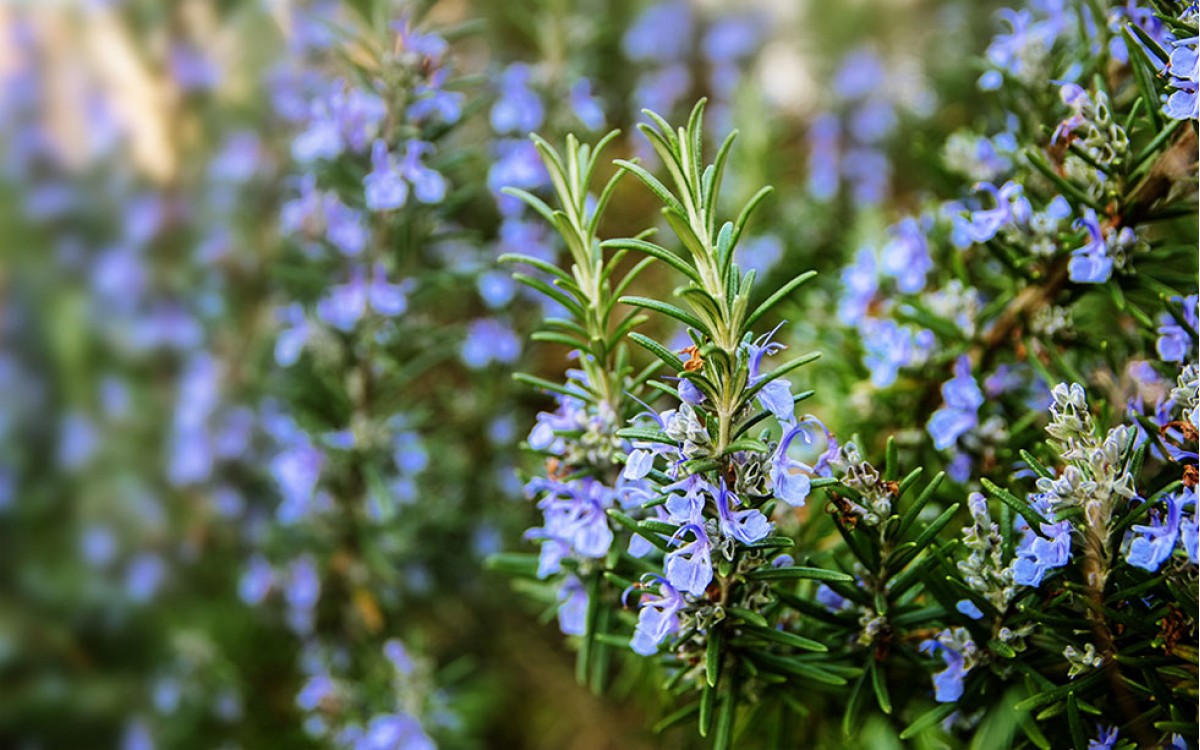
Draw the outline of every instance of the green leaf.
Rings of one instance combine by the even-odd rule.
[[[623,303],[652,310],[676,319],[688,326],[704,333],[708,333],[708,328],[700,320],[683,310],[671,304],[648,298],[636,296],[623,296],[618,300]]]
[[[868,668],[876,698],[877,703],[881,710],[886,714],[891,715],[892,711],[892,706],[889,693],[886,682],[886,676],[884,672],[882,663],[873,660]]]
[[[982,478],[980,482],[989,495],[1000,500],[1024,517],[1031,527],[1039,527],[1048,521],[1043,517],[1026,502],[1020,500],[1005,489],[1000,487],[987,478]]]
[[[851,582],[855,579],[851,576],[841,572],[811,567],[799,566],[777,568],[760,568],[746,574],[747,579],[767,581],[796,580],[813,580],[843,582]]]
[[[939,724],[958,708],[955,703],[945,703],[937,706],[916,719],[900,733],[900,740],[908,740]]]
[[[729,687],[725,690],[718,713],[713,746],[714,750],[728,750],[731,746],[736,712],[739,700],[739,685],[736,677],[730,683]]]
[[[694,714],[698,713],[700,709],[700,702],[694,702],[684,706],[669,714],[654,725],[652,729],[653,733],[660,733],[676,725],[689,718]]]
[[[764,454],[770,452],[769,446],[758,440],[747,438],[741,438],[730,443],[721,454],[723,456],[729,455],[741,451],[746,451]]]
[[[606,248],[633,250],[644,253],[662,261],[673,267],[689,279],[698,285],[702,283],[700,275],[685,260],[673,252],[656,244],[647,241],[629,238],[608,240],[601,243],[601,247]]]
[[[513,273],[513,279],[539,291],[563,305],[579,320],[586,320],[586,314],[579,302],[560,289],[553,286],[544,280],[521,273]]]
[[[889,435],[886,443],[884,481],[893,481],[897,478],[899,470],[898,463],[898,451],[894,436]]]
[[[1053,479],[1055,478],[1054,474],[1041,463],[1030,453],[1024,449],[1020,449],[1019,454],[1032,471],[1039,477]]]
[[[722,655],[722,629],[718,627],[710,627],[708,634],[705,658],[705,675],[708,686],[715,687],[719,679]]]
[[[547,204],[539,198],[524,190],[513,187],[503,187],[500,192],[520,199],[531,207],[549,223],[553,225],[555,222],[553,218],[553,212]]]
[[[646,349],[657,357],[674,372],[679,372],[684,370],[684,364],[681,359],[668,349],[652,339],[642,334],[634,332],[629,334],[629,339]]]
[[[513,379],[536,388],[587,401],[595,400],[596,394],[583,391],[578,385],[564,385],[556,383],[525,373],[518,372],[512,375]]]
[[[955,503],[948,508],[924,529],[914,542],[912,549],[905,554],[902,561],[898,561],[894,564],[902,567],[915,558],[936,536],[944,527],[948,525],[959,508],[961,504]]]
[[[533,578],[537,577],[538,563],[538,555],[531,553],[497,553],[487,557],[485,561],[485,567],[490,570],[501,572],[509,575]]]
[[[821,642],[817,641],[785,631],[777,630],[773,628],[760,626],[756,627],[748,626],[744,629],[747,634],[802,650],[814,652],[828,652],[828,646]]]
[[[588,348],[589,342],[567,334],[551,331],[538,331],[533,333],[530,337],[533,341],[557,343],[566,346],[570,349],[578,349],[585,350]]]
[[[1071,693],[1076,692],[1083,692],[1101,680],[1105,675],[1105,671],[1101,669],[1080,677],[1065,685],[1042,691],[1016,704],[1015,709],[1019,711],[1029,711],[1061,700]]]
[[[1067,699],[1067,708],[1068,724],[1074,747],[1083,748],[1088,746],[1087,736],[1084,730],[1079,711],[1078,703],[1074,693],[1070,693]]]
[[[550,274],[562,280],[568,281],[572,280],[569,274],[557,266],[541,259],[530,256],[517,253],[505,253],[498,258],[498,262],[503,263],[519,263],[531,266]]]
[[[863,717],[866,705],[867,685],[870,678],[865,671],[856,682],[847,701],[842,723],[842,730],[844,737],[849,738],[855,736],[862,725]]]
[[[899,528],[896,535],[896,539],[901,539],[915,522],[923,509],[933,497],[935,492],[945,477],[945,472],[938,472],[932,479],[916,500],[903,515]]]
[[[752,196],[735,221],[733,233],[732,243],[736,245],[746,224],[755,210],[761,203],[774,189],[769,186],[765,186]]]
[[[699,732],[702,737],[707,737],[712,725],[714,703],[716,698],[716,690],[705,682],[701,687],[701,697],[699,709],[698,724]]]
[[[669,542],[665,540],[659,535],[651,532],[640,527],[638,521],[614,508],[610,508],[606,512],[608,515],[620,524],[650,542],[661,551],[670,551],[672,548]]]
[[[759,613],[744,608],[731,606],[726,608],[726,612],[736,618],[750,624],[763,628],[768,628],[768,621]]]
[[[777,304],[785,298],[798,287],[817,275],[816,271],[810,270],[795,277],[784,285],[756,308],[747,318],[744,324],[745,328],[749,329]]]
[[[646,170],[632,161],[618,159],[613,162],[623,169],[631,172],[641,180],[659,199],[665,205],[683,215],[687,214],[683,207],[671,192],[667,189],[665,185]]]

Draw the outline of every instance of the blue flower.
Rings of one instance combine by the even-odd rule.
[[[558,605],[557,614],[561,632],[565,635],[585,635],[587,631],[587,613],[589,605],[589,598],[586,590],[576,576],[570,575],[563,580],[557,595]]]
[[[958,700],[963,692],[963,681],[969,669],[966,665],[966,658],[964,652],[974,648],[974,643],[965,637],[965,632],[960,628],[952,628],[939,634],[938,639],[923,641],[920,645],[920,650],[931,655],[940,654],[945,665],[945,669],[933,675],[936,701],[942,703],[952,703]]]
[[[274,572],[269,562],[260,554],[255,554],[250,560],[239,581],[238,589],[239,597],[243,602],[249,605],[256,605],[261,603],[266,597],[270,590],[274,580]]]
[[[404,713],[378,715],[372,718],[363,734],[354,741],[353,750],[436,750],[436,745],[428,736],[417,719]]]
[[[408,187],[397,169],[384,141],[378,138],[373,144],[371,155],[372,171],[364,177],[365,199],[367,207],[373,211],[384,211],[399,208],[407,201]]]
[[[716,20],[709,28],[701,42],[701,50],[705,58],[711,63],[717,65],[734,62],[750,55],[759,49],[762,33],[761,25],[756,19],[749,17],[725,17]]]
[[[956,609],[961,613],[974,620],[978,620],[983,617],[983,613],[974,602],[968,599],[962,599],[957,602]]]
[[[438,172],[424,165],[421,160],[434,151],[433,144],[416,140],[407,142],[404,156],[399,167],[400,172],[411,185],[418,200],[427,204],[436,204],[444,199],[447,187],[444,177]]]
[[[908,217],[888,228],[892,238],[883,248],[880,260],[880,269],[883,273],[896,279],[898,289],[902,292],[915,294],[925,287],[927,273],[932,269],[933,265],[924,233],[915,218]]]
[[[297,361],[310,336],[310,328],[302,306],[298,303],[294,303],[278,311],[277,315],[281,323],[285,323],[288,327],[282,329],[278,335],[275,348],[275,361],[282,367],[289,367]]]
[[[642,656],[650,656],[657,652],[659,644],[669,636],[679,631],[679,612],[686,607],[686,599],[666,579],[655,576],[659,591],[657,595],[650,593],[643,593],[639,605],[639,617],[631,643],[631,649]],[[624,595],[628,596],[629,590]]]
[[[526,140],[520,140],[500,140],[495,144],[496,156],[489,170],[487,182],[490,189],[495,196],[502,213],[507,217],[514,216],[524,208],[524,203],[520,199],[500,193],[504,187],[514,187],[529,191],[548,184],[549,177],[534,144]],[[516,252],[529,253],[520,243],[513,243],[503,235],[506,227],[502,226],[502,241],[512,246]]]
[[[1163,313],[1160,317],[1159,337],[1156,345],[1156,349],[1161,359],[1167,362],[1183,362],[1187,361],[1194,343],[1192,335],[1169,313]],[[1170,302],[1182,304],[1181,316],[1194,332],[1200,325],[1200,295],[1190,295],[1185,298],[1173,297]]]
[[[1175,48],[1171,53],[1169,62],[1170,84],[1176,89],[1167,100],[1163,111],[1173,119],[1200,119],[1200,99],[1198,99],[1198,78],[1200,78],[1200,54],[1198,54],[1198,37],[1192,37],[1175,42]]]
[[[1028,223],[1032,214],[1031,206],[1023,194],[1023,186],[1010,181],[998,189],[990,183],[981,183],[975,188],[991,194],[997,206],[991,209],[982,209],[971,212],[964,226],[965,235],[974,243],[984,243],[994,238],[1004,227],[1022,225]]]
[[[605,122],[604,110],[598,98],[593,95],[591,82],[586,78],[580,77],[571,87],[569,95],[569,103],[577,118],[590,130],[597,130],[603,127]]]
[[[1106,728],[1098,725],[1099,733],[1098,738],[1088,742],[1087,750],[1113,750],[1119,735],[1117,726],[1110,726]]]
[[[679,60],[685,56],[691,44],[693,19],[689,3],[684,0],[673,1],[649,5],[626,31],[622,41],[622,47],[627,57],[634,62],[646,60],[664,62]]]
[[[407,109],[408,118],[419,121],[430,119],[435,116],[447,125],[456,123],[461,118],[462,104],[466,96],[460,92],[447,91],[443,88],[448,72],[443,68],[437,70],[431,75],[428,83],[417,85],[413,91],[413,102]]]
[[[367,245],[368,231],[361,212],[348,207],[334,194],[327,194],[324,199],[323,206],[326,225],[326,239],[346,256],[358,256]]]
[[[672,539],[673,544],[680,545],[683,537],[690,533],[694,540],[667,553],[665,557],[665,571],[667,580],[674,588],[691,594],[698,597],[703,596],[713,577],[711,554],[712,545],[704,527],[696,522],[681,527]]]
[[[837,193],[840,183],[840,172],[838,163],[840,126],[837,116],[831,113],[821,113],[811,120],[807,136],[808,170],[808,192],[817,201],[826,201],[832,199]]]
[[[1012,563],[1013,581],[1021,585],[1035,587],[1039,586],[1044,576],[1049,570],[1065,566],[1070,559],[1071,547],[1071,526],[1069,520],[1040,524],[1040,534],[1035,533],[1023,517],[1019,517],[1017,527],[1024,535],[1018,543],[1015,558]],[[1051,509],[1044,496],[1036,495],[1031,497],[1032,504],[1044,515]]]
[[[809,416],[788,429],[781,438],[776,450],[771,459],[769,474],[775,496],[793,507],[802,507],[811,491],[811,476],[829,476],[831,473],[827,462],[838,452],[838,442],[816,417]],[[816,426],[825,433],[828,447],[813,466],[789,458],[788,451],[793,441],[799,436],[805,444],[813,445],[813,438],[809,430]]]
[[[490,121],[494,131],[500,135],[513,132],[524,135],[536,130],[541,126],[544,118],[544,110],[540,97],[529,87],[530,77],[530,69],[526,64],[514,63],[506,68],[498,80],[500,94],[491,110]]]
[[[500,322],[492,319],[482,319],[472,322],[468,327],[467,335],[460,350],[461,359],[470,369],[482,369],[491,363],[510,364],[516,361],[520,354],[521,348],[520,340],[512,330]]]
[[[790,389],[790,382],[785,378],[779,377],[767,383],[757,392],[757,399],[760,405],[769,412],[784,426],[795,422],[793,398]],[[749,385],[754,386],[769,376],[761,372],[762,360],[765,356],[773,355],[785,349],[784,345],[770,340],[783,324],[783,323],[754,342],[744,345],[749,366]]]
[[[971,374],[971,364],[968,356],[962,354],[956,362],[954,370],[955,376],[943,384],[941,390],[944,400],[944,405],[932,414],[927,424],[927,429],[937,449],[942,450],[954,445],[958,438],[978,425],[978,409],[983,404],[984,398],[976,381]]]
[[[1110,278],[1113,267],[1113,260],[1108,253],[1108,247],[1094,210],[1088,207],[1082,218],[1075,220],[1073,227],[1086,229],[1088,240],[1085,245],[1073,251],[1068,266],[1069,278],[1076,283],[1104,283]]]
[[[864,319],[878,291],[878,281],[875,256],[874,252],[867,246],[859,249],[852,264],[845,267],[841,274],[843,292],[839,301],[838,319],[847,326],[855,326]]]
[[[731,506],[740,504],[739,498],[727,488],[723,478],[715,498],[719,517],[720,528],[723,535],[745,544],[751,544],[764,538],[771,533],[773,526],[759,510],[755,509],[732,510]]]
[[[927,329],[917,331],[909,327],[903,327],[894,320],[867,318],[860,327],[864,350],[863,362],[870,372],[872,384],[880,388],[888,387],[896,381],[900,368],[919,364],[928,354],[934,344],[934,334]]]
[[[1157,571],[1166,560],[1172,556],[1181,532],[1182,511],[1185,505],[1195,505],[1195,491],[1191,488],[1185,488],[1182,492],[1167,496],[1167,514],[1165,520],[1156,514],[1149,525],[1134,525],[1131,529],[1132,539],[1126,555],[1127,563],[1151,572]]]

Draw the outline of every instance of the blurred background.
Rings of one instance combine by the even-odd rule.
[[[994,4],[968,0],[745,1],[537,0],[414,2],[249,0],[69,0],[0,4],[0,713],[0,746],[19,748],[453,747],[636,748],[691,743],[690,727],[663,739],[647,731],[662,711],[637,659],[614,665],[614,692],[601,698],[574,684],[573,657],[553,623],[554,602],[483,566],[491,552],[533,548],[520,535],[537,517],[521,490],[519,444],[549,400],[508,377],[517,368],[558,380],[567,365],[561,347],[527,340],[547,305],[514,284],[494,260],[508,250],[560,261],[548,229],[497,191],[503,186],[546,187],[524,135],[536,130],[557,144],[570,131],[589,141],[620,127],[609,157],[650,156],[633,127],[645,106],[677,121],[704,95],[711,140],[738,128],[727,199],[737,207],[766,183],[777,188],[742,247],[741,265],[781,279],[809,267],[823,275],[787,312],[795,345],[827,351],[811,409],[831,423],[859,425],[868,444],[878,436],[853,343],[832,324],[841,267],[897,217],[955,185],[942,149],[975,149],[969,127],[982,132],[973,60],[996,29]],[[373,142],[387,140],[409,196],[386,218],[365,218],[361,183],[378,169]],[[649,200],[628,180],[615,195],[607,237],[635,233],[657,221]],[[656,268],[638,283],[665,293],[671,282]]]

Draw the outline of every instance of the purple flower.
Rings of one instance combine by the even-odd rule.
[[[970,599],[962,599],[956,603],[956,610],[974,620],[980,620],[983,616],[983,612]]]
[[[682,59],[688,52],[693,32],[693,18],[689,3],[684,0],[671,0],[666,2],[649,5],[626,31],[622,41],[622,47],[627,57],[633,61],[648,61],[669,62]]]
[[[469,325],[466,337],[461,348],[460,355],[464,363],[471,369],[481,369],[492,363],[511,364],[519,357],[521,349],[520,341],[513,331],[500,322],[492,319],[479,319]]]
[[[1076,220],[1072,226],[1085,229],[1089,238],[1086,244],[1072,252],[1072,257],[1068,264],[1069,278],[1076,283],[1104,283],[1112,276],[1113,260],[1108,254],[1108,247],[1094,210],[1088,207],[1082,218]]]
[[[1023,194],[1023,188],[1020,184],[1010,181],[998,189],[990,183],[981,183],[975,188],[991,194],[997,206],[991,209],[982,209],[971,212],[964,225],[964,232],[971,241],[977,243],[984,243],[994,238],[1003,227],[1027,224],[1032,216],[1031,206]]]
[[[1013,580],[1018,584],[1034,587],[1039,586],[1044,576],[1049,570],[1062,567],[1069,561],[1071,549],[1071,526],[1069,521],[1063,521],[1041,524],[1040,535],[1033,531],[1022,516],[1016,526],[1023,534],[1016,551],[1017,555],[1012,564]],[[1044,513],[1049,510],[1048,504],[1043,501],[1041,496],[1032,496],[1031,500],[1036,509]]]
[[[692,85],[692,77],[686,65],[680,64],[673,64],[658,70],[643,74],[639,80],[633,96],[633,101],[642,107],[655,111],[668,112],[687,94]]]
[[[793,398],[790,389],[790,383],[786,378],[780,377],[767,382],[757,393],[757,399],[760,405],[774,416],[782,426],[795,423]],[[767,378],[768,374],[761,372],[763,358],[777,353],[787,348],[782,344],[770,341],[783,323],[751,343],[746,345],[746,354],[749,365],[749,385],[753,386]]]
[[[964,651],[974,646],[970,640],[963,641],[962,650],[958,647],[963,638],[962,629],[954,628],[943,632],[934,640],[925,640],[920,645],[920,650],[931,655],[940,654],[946,667],[943,671],[934,674],[935,700],[941,703],[952,703],[958,700],[963,692],[963,680],[968,671]]]
[[[461,118],[462,104],[466,96],[460,92],[447,91],[443,88],[448,72],[443,68],[435,71],[427,84],[416,85],[413,92],[414,101],[406,112],[411,119],[420,121],[430,119],[435,116],[445,124],[454,124]]]
[[[703,595],[713,576],[711,554],[712,544],[702,525],[693,523],[681,527],[672,539],[672,543],[682,546],[667,553],[664,560],[666,577],[668,581],[674,588],[698,597]],[[683,544],[681,539],[689,533],[693,536],[693,541]]]
[[[1125,558],[1129,564],[1151,572],[1156,572],[1173,553],[1182,529],[1182,512],[1184,507],[1190,505],[1195,507],[1196,497],[1194,488],[1184,488],[1181,492],[1167,496],[1167,512],[1165,520],[1156,513],[1149,525],[1134,525],[1131,529],[1132,540]],[[1193,538],[1184,540],[1190,559],[1195,559],[1195,519],[1191,518],[1189,532]]]
[[[297,361],[310,336],[310,327],[302,307],[299,303],[293,303],[277,312],[277,316],[287,327],[281,329],[278,335],[275,348],[275,360],[282,367],[289,367]]]
[[[133,602],[145,603],[154,597],[166,577],[167,570],[164,562],[161,557],[156,554],[148,552],[139,555],[131,562],[126,571],[125,588],[128,595]]]
[[[364,178],[365,198],[367,207],[373,211],[383,211],[399,208],[407,201],[408,187],[397,169],[383,139],[378,139],[373,143],[371,155],[372,171]]]
[[[749,17],[725,17],[717,20],[710,26],[701,43],[701,51],[708,61],[716,65],[735,62],[752,54],[759,49],[762,33],[761,25],[756,19]]]
[[[590,130],[597,130],[603,127],[605,122],[605,116],[600,100],[593,95],[591,81],[581,77],[571,87],[569,97],[569,103],[577,118]]]
[[[433,145],[423,141],[409,141],[406,146],[404,157],[399,168],[402,175],[412,185],[414,193],[419,201],[428,204],[440,203],[444,199],[447,189],[445,178],[438,172],[424,165],[421,160],[433,151]]]
[[[631,643],[632,650],[641,655],[648,656],[655,654],[663,640],[679,631],[679,612],[686,607],[686,599],[666,579],[655,576],[659,591],[658,595],[644,592],[639,603],[639,611],[638,622]],[[626,590],[625,597],[630,592]]]
[[[1088,742],[1087,750],[1113,750],[1119,735],[1117,726],[1110,726],[1106,728],[1099,726],[1099,735],[1097,739]]]
[[[876,387],[885,388],[894,383],[901,368],[919,364],[928,354],[934,344],[934,337],[931,331],[924,329],[917,331],[908,327],[903,327],[890,318],[881,320],[868,318],[860,326],[864,351],[863,363],[870,372],[872,382]]]
[[[1197,51],[1198,37],[1192,37],[1174,42],[1175,48],[1171,53],[1169,62],[1170,84],[1176,89],[1167,100],[1163,111],[1173,119],[1200,119],[1200,99],[1198,99],[1198,78],[1200,78],[1200,56]]]
[[[260,554],[255,554],[250,560],[239,581],[238,588],[239,598],[248,605],[258,605],[265,599],[274,582],[274,571],[267,559]]]
[[[810,124],[807,136],[808,146],[808,189],[811,196],[820,201],[826,201],[836,196],[840,181],[840,175],[838,159],[839,150],[840,124],[836,115],[829,113],[822,113],[814,118]]]
[[[828,476],[832,473],[827,463],[838,451],[838,442],[816,417],[809,416],[787,430],[782,437],[772,458],[769,473],[775,496],[794,507],[802,507],[811,491],[811,477],[816,476]],[[828,447],[813,466],[789,458],[788,451],[793,441],[799,436],[807,444],[812,445],[814,441],[810,431],[813,427],[820,428],[825,434]]]
[[[731,506],[740,505],[739,497],[727,489],[724,479],[722,479],[715,499],[719,515],[720,531],[728,538],[732,538],[744,544],[751,544],[764,538],[771,533],[773,526],[759,510],[755,509],[732,510]]]
[[[428,736],[417,719],[405,713],[375,715],[368,724],[364,733],[353,742],[353,750],[436,750],[436,745]]]
[[[491,110],[490,119],[493,130],[499,134],[516,133],[524,135],[538,129],[543,122],[544,110],[540,97],[529,87],[530,75],[530,68],[522,63],[513,63],[501,74],[498,82],[500,93]]]
[[[924,233],[915,218],[908,217],[889,228],[892,238],[883,248],[880,260],[880,269],[883,273],[896,279],[898,288],[901,292],[914,293],[921,291],[925,287],[927,273],[932,269],[933,265]]]
[[[358,256],[367,245],[368,233],[362,213],[348,207],[333,194],[329,194],[324,197],[323,205],[326,227],[326,239],[346,256]]]
[[[561,632],[565,635],[585,635],[587,631],[587,613],[589,605],[589,598],[587,592],[577,577],[569,574],[563,581],[558,592],[558,619]]]
[[[496,143],[496,157],[488,172],[488,186],[495,196],[502,213],[508,217],[518,214],[524,208],[524,203],[518,199],[499,192],[506,187],[514,187],[530,191],[548,184],[549,176],[533,143],[523,140],[501,140]],[[513,243],[503,235],[506,226],[502,226],[502,241],[513,246],[517,252],[528,252],[520,242]]]
[[[932,414],[927,424],[927,430],[934,441],[935,447],[940,450],[948,448],[954,444],[960,436],[974,428],[978,423],[978,410],[985,400],[975,379],[971,374],[970,358],[963,354],[956,362],[954,369],[955,376],[943,384],[941,389],[945,404]]]
[[[1156,349],[1161,359],[1167,362],[1186,362],[1193,346],[1192,334],[1169,313],[1163,313],[1160,317],[1159,337],[1156,345]],[[1193,332],[1200,326],[1200,295],[1190,295],[1185,298],[1173,297],[1171,302],[1181,304],[1181,316]]]

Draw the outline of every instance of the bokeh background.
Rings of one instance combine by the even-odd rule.
[[[949,169],[986,127],[974,63],[996,30],[995,4],[976,0],[516,1],[95,0],[0,4],[0,632],[0,747],[200,748],[325,747],[376,737],[382,747],[611,748],[685,746],[691,729],[658,738],[647,729],[662,712],[635,659],[614,666],[614,690],[602,698],[575,684],[570,650],[552,623],[554,605],[483,564],[490,553],[531,547],[520,535],[536,518],[521,492],[519,443],[548,399],[508,377],[517,368],[557,380],[565,367],[561,347],[527,340],[547,306],[495,262],[507,250],[557,258],[548,230],[498,192],[503,185],[544,186],[523,136],[534,129],[556,144],[570,131],[587,140],[620,127],[611,157],[650,156],[633,127],[645,106],[677,120],[705,95],[712,138],[738,128],[728,200],[738,206],[765,183],[777,190],[753,225],[739,262],[779,281],[809,267],[822,274],[786,311],[793,344],[826,351],[811,409],[831,423],[857,425],[867,446],[885,435],[855,343],[832,325],[841,268],[890,224],[931,197],[949,197],[964,178]],[[369,133],[385,127],[432,148],[411,163],[409,211],[385,227],[368,223],[336,198],[370,169]],[[657,219],[649,200],[628,180],[610,208],[611,236],[636,233]],[[377,319],[350,335],[326,300],[354,305],[355,268],[366,269]],[[652,270],[638,283],[662,293],[669,282]]]

